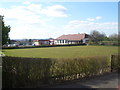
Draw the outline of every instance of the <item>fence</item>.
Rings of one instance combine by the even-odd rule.
[[[5,56],[7,57],[3,57],[2,64],[3,65],[2,72],[2,77],[3,83],[2,81],[3,88],[15,88],[33,85],[33,86],[39,83],[39,85],[46,84],[53,84],[57,82],[67,81],[81,78],[86,77],[88,77],[105,73],[106,72],[110,72],[111,68],[107,66],[110,66],[110,63],[109,58],[105,57],[95,57],[77,58],[63,58],[59,59],[43,58],[29,58],[13,57],[9,57]]]
[[[116,71],[120,70],[120,55],[116,54],[112,55],[111,56],[111,71]]]

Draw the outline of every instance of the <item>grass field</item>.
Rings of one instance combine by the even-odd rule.
[[[4,54],[8,56],[23,57],[29,57],[44,58],[67,58],[82,57],[97,56],[106,56],[110,57],[111,54],[118,53],[118,47],[116,46],[67,46],[65,47],[52,47],[40,48],[36,48],[20,49],[6,49],[2,50]]]

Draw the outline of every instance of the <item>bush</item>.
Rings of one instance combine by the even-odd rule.
[[[32,85],[36,85],[37,81],[39,84],[39,85],[46,84],[51,84],[53,83],[65,81],[77,79],[85,77],[88,77],[105,73],[105,72],[109,72],[111,70],[107,67],[110,65],[109,59],[106,57],[94,57],[76,58],[66,58],[68,59],[62,58],[57,59],[43,58],[27,58],[13,57],[9,57],[5,56],[2,61],[3,61],[3,68],[2,72],[3,80],[2,86],[3,84],[3,88],[11,88],[28,86]]]
[[[118,46],[119,45],[118,41],[101,41],[97,43],[91,42],[88,43],[91,45],[101,45],[114,46]]]
[[[103,41],[98,44],[102,45],[107,45],[118,46],[118,41]]]
[[[2,47],[2,49],[17,49],[30,48],[38,48],[51,47],[58,47],[71,46],[78,46],[87,45],[84,43],[82,44],[71,44],[59,45],[47,45],[35,46],[24,46],[12,47]]]

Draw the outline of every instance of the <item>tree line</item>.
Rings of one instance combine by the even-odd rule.
[[[115,44],[112,42],[118,42],[119,40],[119,38],[120,34],[115,34],[117,33],[108,36],[104,33],[102,33],[96,30],[92,30],[90,34],[89,35],[89,40],[90,38],[89,43],[92,44],[105,44],[106,40],[108,44],[108,41],[113,43],[111,44]],[[9,44],[10,44],[10,40],[9,33],[11,29],[10,25],[7,26],[5,25],[4,16],[1,16],[0,14],[0,18],[2,25],[1,24],[2,28],[2,45]]]
[[[114,44],[116,43],[117,45],[119,41],[119,38],[120,34],[117,34],[115,33],[108,36],[104,33],[100,33],[100,32],[96,30],[92,30],[94,31],[91,31],[90,36],[89,35],[90,41],[89,42],[93,44],[105,44],[105,42],[110,42],[108,43],[112,42],[110,43]],[[115,43],[113,43],[113,42],[114,42]]]

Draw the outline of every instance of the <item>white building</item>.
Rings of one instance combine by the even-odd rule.
[[[33,40],[35,46],[48,45],[54,45],[54,40],[52,39],[40,39],[38,40]]]
[[[89,35],[84,33],[85,34],[75,34],[63,35],[59,37],[54,40],[54,44],[57,45],[71,44],[88,44],[89,40]]]

